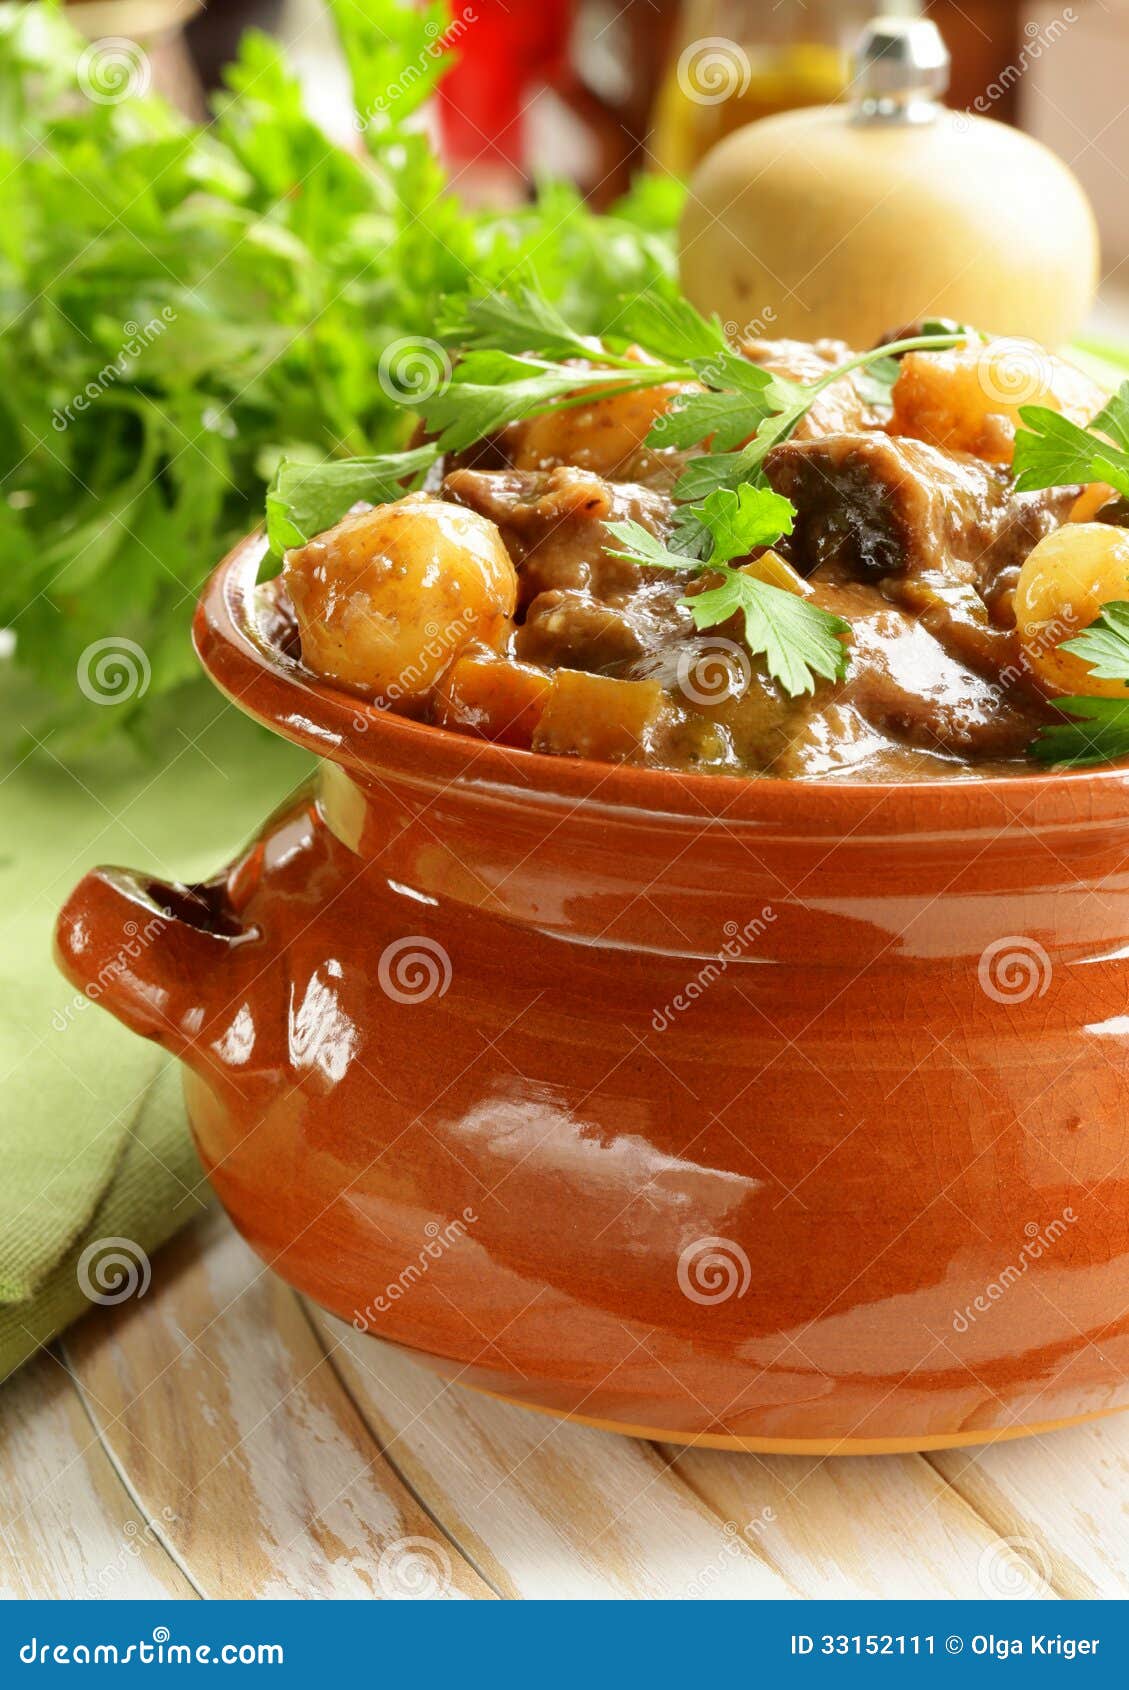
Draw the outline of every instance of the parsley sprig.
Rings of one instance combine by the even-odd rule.
[[[267,531],[272,553],[277,557],[290,548],[299,546],[331,527],[353,505],[362,501],[374,504],[395,500],[416,485],[440,454],[437,445],[429,444],[401,452],[314,465],[282,459],[266,496]]]
[[[557,307],[531,287],[448,301],[439,332],[459,356],[449,381],[409,405],[418,411],[438,453],[463,450],[515,420],[592,403],[593,399],[666,385],[689,387],[653,425],[646,443],[653,447],[704,448],[676,484],[675,501],[692,508],[716,491],[761,482],[763,462],[772,446],[789,435],[828,386],[857,370],[885,367],[899,353],[915,349],[938,350],[961,342],[967,331],[927,333],[862,353],[807,385],[776,376],[749,361],[729,343],[717,318],[706,319],[673,290],[650,291],[620,305],[614,330],[601,342],[575,328]],[[270,495],[277,534],[289,516],[308,539],[300,510],[289,511],[290,487],[300,484],[320,514],[332,509],[337,486],[337,518],[358,498],[376,496],[364,490],[366,472],[346,459],[321,465],[316,476],[307,465],[296,482],[292,464],[284,464]],[[676,521],[677,550],[693,558],[709,552],[713,536],[689,508]],[[399,455],[406,475],[416,472],[415,454],[391,454],[373,461],[372,488],[380,490]],[[636,346],[654,361],[641,363]]]
[[[1083,427],[1048,407],[1026,406],[1019,411],[1023,427],[1016,431],[1013,465],[1019,492],[1075,483],[1104,482],[1129,498],[1129,381],[1124,382],[1088,426]]]
[[[679,507],[672,536],[679,551],[696,558],[710,553],[712,534],[692,509],[714,492],[763,483],[763,464],[771,448],[789,436],[828,387],[858,371],[888,369],[899,354],[916,350],[941,350],[965,341],[968,330],[929,332],[859,353],[809,384],[777,376],[743,356],[728,340],[717,317],[705,319],[686,299],[670,291],[653,291],[625,303],[602,347],[575,332],[561,313],[529,289],[465,301],[445,326],[449,344],[466,349],[447,387],[419,403],[424,423],[445,450],[458,450],[499,429],[505,422],[585,404],[598,397],[670,384],[687,387],[655,421],[645,442],[651,448],[703,449],[687,466],[673,491]],[[579,382],[576,365],[568,360],[596,361]],[[638,346],[653,362],[641,363],[633,348]]]
[[[692,579],[706,578],[711,584],[703,590],[684,595],[680,602],[687,607],[698,630],[717,627],[736,615],[742,619],[749,652],[763,656],[768,671],[792,697],[815,690],[816,678],[839,679],[846,673],[847,654],[842,637],[850,632],[848,623],[786,590],[763,581],[733,565],[735,561],[791,532],[796,511],[788,500],[767,489],[744,485],[737,490],[719,489],[692,512],[711,538],[712,549],[707,558],[696,560],[669,548],[641,524],[629,520],[605,525],[621,546],[609,554],[646,567],[691,572]]]
[[[1057,706],[1072,720],[1042,728],[1031,748],[1031,755],[1040,761],[1061,766],[1085,767],[1129,757],[1129,601],[1109,601],[1094,622],[1081,633],[1063,642],[1059,649],[1067,651],[1087,662],[1095,679],[1119,681],[1126,685],[1126,699],[1077,695],[1056,699]]]

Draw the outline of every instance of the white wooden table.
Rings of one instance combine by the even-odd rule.
[[[0,1389],[0,1596],[183,1597],[776,1597],[780,1596],[987,1597],[1129,1596],[1129,1415],[982,1450],[887,1458],[773,1459],[648,1444],[557,1422],[452,1386],[304,1302],[261,1266],[220,1214],[213,1211],[154,1259],[152,1288],[143,1299],[96,1311]]]

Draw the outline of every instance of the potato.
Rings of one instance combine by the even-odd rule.
[[[383,705],[408,714],[419,713],[439,678],[470,641],[500,649],[510,630],[517,590],[515,569],[495,524],[475,512],[422,494],[411,494],[396,502],[354,515],[284,557],[284,582],[297,615],[303,661],[318,674],[373,696]]]
[[[1105,602],[1129,599],[1129,531],[1099,522],[1068,524],[1041,540],[1029,555],[1020,572],[1015,594],[1016,624],[1025,661],[1042,686],[1052,694],[1084,694],[1122,698],[1129,696],[1123,683],[1095,679],[1086,661],[1060,649],[1061,643],[1093,623]]]
[[[999,464],[1011,464],[1020,408],[1028,404],[1048,407],[1081,424],[1088,423],[1106,401],[1102,390],[1080,371],[1030,340],[1001,338],[933,353],[909,353],[903,358],[892,392],[894,412],[890,427],[892,433],[911,436],[950,451],[966,452]]]

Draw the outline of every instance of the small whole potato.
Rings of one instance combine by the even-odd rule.
[[[1129,599],[1129,531],[1103,523],[1076,523],[1067,525],[1042,539],[1026,559],[1018,578],[1014,602],[1017,629],[1024,658],[1037,680],[1050,694],[1081,694],[1125,699],[1129,694],[1122,682],[1097,679],[1084,659],[1061,649],[1062,642],[1081,632],[1095,620],[1106,602]]]
[[[471,641],[499,650],[508,636],[516,600],[516,571],[494,523],[475,512],[417,492],[392,503],[346,517],[333,528],[285,554],[283,578],[298,620],[303,662],[316,673],[376,698],[381,704],[409,715],[424,708],[440,676]]]

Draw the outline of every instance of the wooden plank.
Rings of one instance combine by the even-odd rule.
[[[172,1510],[167,1539],[200,1592],[208,1597],[490,1597],[490,1589],[444,1537],[388,1467],[325,1359],[295,1295],[261,1267],[224,1218],[215,1212],[163,1251],[154,1263],[152,1290],[144,1299],[92,1313],[67,1340],[67,1354],[95,1422],[138,1497],[149,1507]]]
[[[812,1461],[651,1446],[523,1412],[440,1380],[402,1355],[307,1306],[263,1270],[219,1215],[156,1258],[152,1290],[142,1302],[94,1312],[65,1343],[78,1390],[57,1360],[45,1353],[0,1390],[0,1596],[412,1596],[523,1596],[760,1597],[773,1595],[920,1597],[1126,1596],[1129,1576],[1119,1549],[1129,1488],[1129,1417],[1118,1417],[1035,1439],[931,1456]]]
[[[1047,1584],[1071,1599],[1129,1597],[1129,1565],[1125,1554],[1127,1510],[1129,1506],[1129,1415],[1120,1415],[1051,1433],[969,1450],[938,1452],[928,1458],[937,1471],[1038,1571]]]
[[[152,1516],[136,1507],[90,1423],[76,1389],[57,1357],[45,1352],[27,1364],[0,1392],[0,1599],[68,1599],[194,1598],[196,1593],[160,1543],[168,1522],[159,1505]]]
[[[664,1446],[678,1473],[724,1518],[755,1534],[760,1551],[781,1576],[811,1598],[966,1598],[1053,1595],[1021,1554],[1000,1543],[997,1533],[919,1455],[838,1458],[762,1457],[718,1451]]]
[[[776,1597],[797,1595],[784,1574],[768,1565],[755,1544],[723,1522],[669,1467],[652,1445],[533,1414],[441,1380],[403,1355],[306,1304],[313,1321],[374,1434],[414,1490],[503,1595],[528,1598],[615,1598]]]

